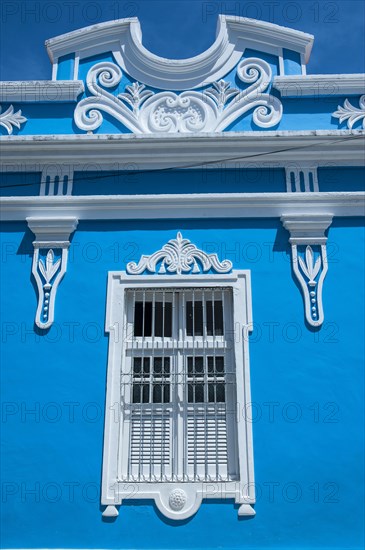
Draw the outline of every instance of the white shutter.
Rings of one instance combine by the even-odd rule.
[[[188,477],[190,481],[226,480],[228,477],[227,436],[227,430],[225,408],[223,407],[216,408],[207,406],[203,409],[192,410],[188,412],[187,421],[187,451]]]
[[[143,412],[136,410],[132,412],[129,457],[129,480],[140,481],[166,481],[170,479],[172,470],[171,459],[172,461],[171,444],[172,435],[171,432],[171,411],[152,407],[150,410],[145,409]]]
[[[235,364],[226,337],[232,329],[232,302],[231,289],[213,288],[181,289],[150,289],[127,292],[127,322],[122,395],[124,404],[123,417],[126,423],[122,430],[123,443],[122,480],[144,482],[185,481],[222,481],[234,479],[236,461],[230,457],[231,450],[237,448],[227,438],[236,432],[228,424],[234,420],[232,416],[227,419],[227,406],[230,410],[235,393],[234,374],[227,367]]]

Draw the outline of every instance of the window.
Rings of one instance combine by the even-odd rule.
[[[122,454],[121,480],[125,482],[227,481],[236,479],[237,472],[234,424],[236,419],[235,402],[235,379],[232,343],[232,289],[214,287],[210,288],[159,288],[146,290],[130,289],[126,291],[127,324],[125,338],[125,348],[121,374]]]
[[[139,263],[127,264],[127,272],[109,272],[106,321],[109,342],[102,487],[102,504],[107,506],[102,515],[109,516],[119,515],[116,506],[126,499],[153,499],[162,514],[172,519],[185,519],[196,513],[204,498],[234,499],[240,505],[238,515],[255,515],[251,505],[255,502],[251,424],[249,359],[247,335],[252,325],[250,271],[232,271],[232,264],[227,260],[220,262],[215,254],[207,254],[199,250],[180,234],[159,251],[149,256],[142,256]]]

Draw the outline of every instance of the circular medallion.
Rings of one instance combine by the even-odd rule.
[[[169,498],[169,504],[172,510],[178,511],[182,509],[186,503],[187,499],[186,493],[183,490],[179,489],[175,489],[170,493]]]

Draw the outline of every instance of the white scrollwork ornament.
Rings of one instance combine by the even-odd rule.
[[[196,274],[201,272],[206,272],[212,269],[218,273],[228,273],[232,268],[232,263],[228,260],[220,261],[215,253],[208,254],[203,251],[198,249],[190,240],[182,238],[182,233],[178,232],[176,239],[172,239],[158,251],[149,256],[143,255],[138,263],[132,262],[128,263],[126,267],[127,274],[136,275],[142,274],[146,270],[152,273],[164,274],[167,272],[181,274],[190,272]],[[200,271],[198,263],[202,266]],[[157,272],[158,263],[159,267]]]
[[[121,83],[122,71],[116,64],[109,62],[98,63],[88,71],[86,84],[91,96],[81,100],[76,107],[74,115],[75,123],[80,129],[91,132],[100,127],[103,121],[102,112],[107,113],[125,126],[134,133],[146,134],[164,132],[173,133],[216,132],[222,131],[248,111],[253,110],[253,121],[260,129],[274,126],[280,122],[282,115],[282,105],[278,98],[263,92],[269,88],[273,76],[269,64],[259,58],[251,58],[241,61],[237,67],[237,76],[240,81],[248,86],[244,89],[231,88],[230,83],[220,80],[202,92],[186,91],[179,94],[171,91],[155,92],[145,89],[145,85],[135,82],[125,87],[125,91],[117,95],[108,92],[105,88],[112,88]]]

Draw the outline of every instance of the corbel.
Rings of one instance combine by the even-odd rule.
[[[30,229],[35,235],[35,239],[33,242],[34,249],[32,267],[32,273],[37,284],[38,296],[38,304],[36,312],[35,321],[36,325],[42,329],[48,329],[52,324],[54,320],[54,313],[56,296],[58,287],[67,269],[68,251],[70,244],[70,236],[76,229],[78,222],[76,218],[72,217],[52,218],[28,217],[26,220]]]
[[[309,325],[313,327],[317,327],[321,326],[324,320],[323,304],[322,299],[323,284],[328,270],[328,264],[326,250],[327,237],[325,236],[325,232],[331,224],[333,216],[329,214],[286,214],[281,217],[282,225],[290,232],[291,255],[293,271],[299,283],[303,293],[306,319]]]

